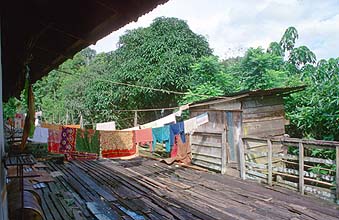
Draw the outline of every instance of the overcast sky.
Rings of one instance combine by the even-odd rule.
[[[286,28],[290,26],[296,27],[299,33],[299,38],[296,45],[307,45],[316,55],[318,60],[324,58],[339,57],[339,0],[170,0],[165,4],[159,6],[149,13],[139,18],[137,22],[132,22],[119,30],[112,33],[95,44],[92,48],[99,52],[107,52],[116,49],[117,42],[119,38],[126,30],[141,27],[146,27],[150,25],[153,19],[160,16],[171,17],[176,17],[185,20],[193,31],[206,37],[215,55],[218,55],[221,59],[238,55],[242,55],[247,48],[260,46],[266,49],[271,41],[279,41]]]

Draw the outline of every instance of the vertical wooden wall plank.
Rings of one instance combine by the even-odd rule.
[[[221,174],[225,174],[226,172],[226,162],[227,164],[226,157],[227,157],[226,153],[226,149],[227,145],[226,146],[227,140],[226,141],[227,131],[227,124],[226,126],[227,121],[226,118],[227,116],[225,111],[223,115],[224,128],[222,134],[222,141],[221,158],[221,163],[222,161],[221,168]]]
[[[271,187],[272,185],[272,143],[270,139],[267,139],[268,151],[267,157],[268,161],[268,183]]]
[[[300,140],[299,145],[299,190],[302,195],[304,194],[304,147],[302,142]]]

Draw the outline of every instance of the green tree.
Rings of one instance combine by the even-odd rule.
[[[92,68],[99,65],[95,61],[91,68],[97,77],[91,81],[86,92],[86,99],[87,106],[95,120],[103,120],[109,118],[118,120],[118,124],[122,127],[129,125],[124,124],[127,120],[119,120],[120,115],[126,118],[133,118],[132,113],[120,113],[113,110],[124,109],[157,108],[161,107],[176,106],[182,97],[171,93],[157,92],[149,88],[163,89],[171,91],[186,92],[190,87],[191,83],[195,78],[192,74],[191,67],[200,57],[212,55],[212,51],[209,46],[205,38],[192,32],[186,22],[176,18],[169,18],[161,17],[155,19],[149,27],[136,29],[128,31],[119,38],[118,49],[107,54],[108,58],[97,60],[99,63],[108,61],[105,69],[99,68]],[[147,115],[142,115],[141,122],[154,118],[154,112]],[[145,88],[118,85],[110,82],[126,83],[138,86],[142,86]]]
[[[283,51],[290,51],[294,48],[296,41],[298,38],[299,37],[297,29],[294,27],[291,27],[287,28],[280,41],[280,45]]]
[[[227,73],[226,74],[225,69],[222,63],[218,61],[218,58],[214,56],[210,56],[206,57],[203,57],[196,63],[191,67],[192,71],[193,79],[189,90],[189,94],[183,97],[182,103],[184,104],[205,99],[209,97],[217,96],[221,96],[230,93],[234,91],[236,87],[234,86],[235,78],[233,74]]]

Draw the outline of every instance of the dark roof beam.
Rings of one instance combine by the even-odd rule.
[[[70,58],[72,57],[68,57],[63,54],[60,52],[59,52],[52,50],[37,46],[33,47],[35,48],[46,53],[56,55],[61,56],[65,58]]]
[[[59,28],[55,26],[51,25],[50,24],[49,29],[51,29],[58,32],[66,35],[76,40],[80,40],[81,41],[88,44],[93,44],[94,41],[93,40],[91,41],[92,40],[87,40],[86,37],[77,35],[78,34],[70,33]]]

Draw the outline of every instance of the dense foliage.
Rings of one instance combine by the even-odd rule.
[[[267,50],[260,48],[249,48],[243,57],[232,58],[221,61],[213,55],[205,38],[192,32],[184,21],[174,18],[166,18],[162,17],[157,19],[148,27],[128,31],[120,37],[117,50],[107,53],[97,54],[92,50],[88,48],[80,52],[34,85],[34,90],[36,101],[36,108],[44,111],[44,120],[51,122],[64,123],[79,123],[81,116],[86,124],[90,124],[102,121],[115,120],[120,128],[131,126],[133,121],[133,112],[119,111],[120,110],[169,107],[192,102],[212,96],[217,96],[242,90],[259,89],[303,85],[307,86],[304,91],[293,94],[286,98],[286,113],[291,122],[288,131],[291,136],[333,140],[339,140],[339,91],[337,86],[339,82],[339,58],[317,61],[313,52],[306,46],[296,46],[299,35],[294,27],[288,28],[280,40],[270,44]],[[156,111],[139,114],[139,122],[145,122],[159,116],[161,112]],[[5,109],[6,116],[14,113],[12,109],[19,104],[14,100],[10,101]],[[185,95],[153,90],[153,88],[186,93]]]

